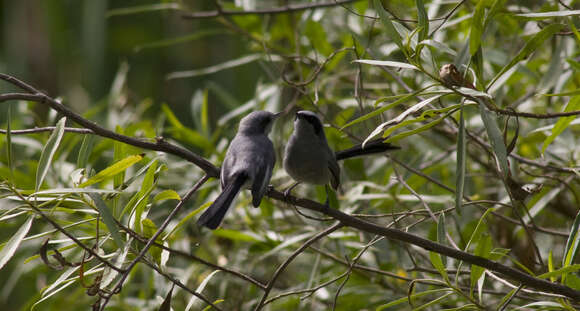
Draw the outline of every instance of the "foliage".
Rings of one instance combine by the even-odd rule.
[[[45,17],[54,61],[51,80],[20,65],[12,46],[2,54],[3,73],[20,78],[24,84],[2,75],[3,136],[0,146],[0,280],[0,309],[78,310],[90,307],[114,310],[199,310],[215,308],[226,310],[509,310],[577,310],[580,285],[578,258],[580,217],[579,130],[576,116],[580,114],[579,11],[561,1],[527,3],[503,0],[455,1],[289,1],[287,7],[275,1],[251,1],[112,3],[110,8],[86,0],[83,30],[94,35],[94,42],[59,31],[81,21],[65,19],[76,9],[57,2],[28,9]],[[251,110],[286,111],[271,135],[279,157],[271,183],[274,188],[258,209],[250,208],[251,193],[242,192],[220,228],[212,232],[195,227],[195,219],[221,191],[216,173],[240,118]],[[331,195],[330,210],[324,210],[325,188],[300,184],[287,199],[279,193],[293,184],[280,165],[285,143],[292,130],[292,113],[298,109],[314,110],[324,118],[329,144],[338,150],[379,137],[402,147],[388,154],[343,161],[342,189]],[[31,64],[41,60],[44,50],[29,47]],[[3,4],[5,12],[18,12],[19,4]],[[72,42],[79,43],[82,57],[74,57]],[[6,23],[7,34],[24,30]],[[59,61],[64,68],[57,79],[56,66]]]

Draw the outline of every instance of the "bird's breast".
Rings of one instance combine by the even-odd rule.
[[[313,184],[325,184],[329,182],[330,174],[328,167],[328,157],[327,146],[315,141],[307,141],[295,138],[297,137],[292,135],[286,147],[283,163],[284,168],[289,175],[296,181]]]

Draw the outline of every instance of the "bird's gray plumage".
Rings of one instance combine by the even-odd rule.
[[[323,128],[323,124],[318,115],[310,111],[297,111],[294,123],[294,130],[286,146],[283,163],[284,169],[295,181],[305,183],[321,185],[329,184],[336,190],[340,183],[340,168],[337,161],[353,157],[385,152],[394,149],[398,149],[398,147],[382,142],[382,140],[373,140],[367,143],[364,148],[360,145],[341,151],[335,153],[329,146]]]
[[[213,203],[202,215],[198,220],[197,224],[213,229],[218,227],[234,199],[242,187],[247,187],[251,190],[253,206],[258,207],[267,189],[276,160],[273,145],[268,136],[274,120],[279,115],[264,111],[256,111],[249,114],[241,120],[237,133],[228,148],[221,170],[221,186],[223,190]]]
[[[286,146],[283,164],[285,170],[295,181],[312,184],[322,185],[330,183],[333,188],[337,189],[340,183],[340,168],[336,160],[335,152],[328,145],[321,120],[315,113],[308,111],[297,111],[294,123],[294,131],[289,140]]]

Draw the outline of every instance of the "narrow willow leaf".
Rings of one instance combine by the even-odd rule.
[[[87,166],[88,160],[92,150],[94,140],[94,136],[89,134],[84,136],[79,152],[77,159],[77,167],[80,168],[84,168]]]
[[[396,125],[391,126],[383,132],[383,137],[387,137],[396,130],[403,127],[408,126],[413,124],[436,119],[434,118],[445,114],[451,111],[457,110],[460,106],[459,103],[458,105],[454,105],[447,107],[439,109],[432,109],[422,112],[420,116],[406,120],[402,121],[402,119],[395,119],[396,121],[390,123],[392,124],[394,123]],[[404,117],[408,116],[408,114],[405,116]],[[394,122],[401,122],[397,123]]]
[[[580,242],[579,227],[580,229],[580,210],[576,216],[571,228],[566,244],[565,248],[565,252],[562,261],[562,266],[564,267],[568,266],[572,262],[573,262],[576,256]]]
[[[89,195],[94,202],[97,209],[103,221],[112,237],[114,242],[118,248],[123,247],[123,242],[114,218],[109,208],[106,204],[101,198],[99,194],[95,193],[89,193]]]
[[[94,176],[89,179],[78,186],[81,188],[100,182],[106,179],[114,176],[119,173],[124,171],[129,167],[137,163],[142,160],[145,154],[141,154],[137,155],[132,155],[125,158],[117,162],[101,171]]]
[[[560,117],[554,126],[550,135],[544,141],[542,149],[543,154],[547,148],[555,139],[558,136],[564,131],[577,116],[569,116],[565,117]],[[577,96],[572,97],[569,102],[566,106],[564,112],[567,112],[580,110],[580,95],[575,95]]]
[[[485,258],[489,258],[490,253],[492,249],[492,242],[491,237],[487,234],[482,234],[480,239],[474,241],[477,245],[474,254],[481,257]],[[475,285],[479,282],[480,278],[484,277],[485,268],[476,265],[472,265],[470,275],[470,296],[474,297],[473,296]]]
[[[465,129],[464,108],[463,102],[462,100],[460,110],[460,115],[458,133],[457,146],[456,150],[457,154],[456,165],[456,185],[455,204],[455,208],[458,214],[461,214],[462,202],[463,198],[465,178],[466,160],[465,154],[466,152]]]
[[[430,260],[432,264],[434,267],[445,280],[449,285],[449,280],[447,272],[441,258],[441,255],[437,253],[430,251],[429,254]]]
[[[500,71],[490,82],[487,87],[488,88],[494,84],[504,73],[510,69],[515,65],[521,61],[529,57],[538,47],[542,45],[545,40],[549,38],[553,35],[561,30],[565,26],[562,24],[550,24],[534,35],[508,64],[500,70]]]
[[[155,185],[155,173],[157,166],[157,161],[149,167],[141,185],[141,189],[136,193],[134,202],[136,202],[134,209],[135,210],[134,219],[134,224],[133,229],[139,233],[143,232],[142,231],[141,224],[142,220],[142,216],[149,201],[149,197]]]
[[[378,60],[362,59],[358,59],[360,60],[355,60],[352,62],[378,66],[382,66],[399,68],[416,70],[420,70],[419,68],[413,65],[406,63],[394,61],[382,61]]]
[[[401,50],[404,50],[402,40],[398,32],[395,28],[391,20],[390,14],[384,9],[380,0],[373,0],[373,4],[374,8],[377,12],[382,23],[384,25],[387,36],[393,40]]]
[[[64,134],[64,130],[66,121],[66,117],[62,117],[57,123],[56,127],[52,132],[47,142],[43,148],[38,164],[36,175],[35,191],[37,192],[40,188],[49,169],[53,158]]]
[[[507,152],[505,144],[503,138],[503,136],[496,122],[491,113],[485,106],[481,101],[479,101],[480,107],[480,114],[482,119],[493,150],[496,158],[498,162],[501,175],[505,178],[508,172],[507,156]]]
[[[548,256],[548,272],[553,272],[554,270],[554,266],[553,255],[552,250],[550,250]],[[550,278],[551,283],[552,282],[556,282],[556,277],[552,276]]]
[[[189,78],[201,76],[211,74],[217,73],[221,71],[234,68],[254,62],[266,58],[266,56],[262,54],[249,54],[236,59],[231,60],[215,65],[199,69],[188,70],[184,71],[170,72],[166,77],[167,80]],[[271,60],[274,61],[278,61],[282,58],[276,57],[272,57]]]
[[[387,309],[388,308],[401,304],[407,304],[409,300],[413,300],[424,296],[436,293],[447,292],[451,291],[451,289],[436,289],[432,290],[428,290],[421,292],[415,293],[411,295],[408,297],[406,296],[395,300],[383,305],[379,306],[374,310],[376,311],[382,311]]]
[[[437,239],[439,244],[445,245],[446,243],[446,235],[447,231],[446,229],[445,214],[441,213],[438,219],[437,228]],[[444,267],[445,266],[447,266],[447,257],[443,257],[442,259]]]
[[[149,12],[153,12],[167,10],[181,10],[181,5],[176,2],[170,2],[168,3],[163,3],[147,5],[138,6],[109,10],[106,15],[106,17],[110,17],[117,16],[137,14]]]
[[[204,279],[197,288],[196,291],[197,293],[201,293],[205,288],[209,282],[220,270],[215,270],[206,277]],[[185,311],[189,311],[194,304],[199,301],[199,297],[198,299],[197,296],[192,296],[192,297],[189,301],[185,309]]]
[[[560,17],[579,16],[580,14],[580,10],[566,10],[564,11],[555,11],[536,13],[529,13],[515,14],[516,17],[519,17],[535,19],[544,19]]]
[[[178,193],[173,190],[172,190],[168,189],[170,190],[165,190],[161,192],[156,195],[155,196],[153,200],[155,202],[157,202],[165,200],[181,200],[181,199]]]
[[[392,143],[396,142],[399,140],[403,138],[423,132],[442,122],[445,118],[449,117],[451,114],[455,112],[455,110],[452,110],[442,115],[438,118],[422,126],[412,130],[402,132],[395,135],[391,136],[383,142]]]
[[[419,36],[419,41],[423,41],[424,40],[428,37],[429,33],[429,18],[424,6],[423,0],[416,0],[417,13],[418,17],[418,23],[417,27],[420,29]]]
[[[453,57],[457,56],[457,52],[456,52],[447,45],[441,42],[435,40],[427,39],[429,40],[424,40],[420,42],[417,46],[418,50],[420,46],[424,46],[425,45],[433,47],[436,51],[441,52],[448,54]]]
[[[472,56],[478,51],[480,46],[484,29],[484,20],[485,6],[486,0],[480,0],[476,6],[475,11],[473,14],[471,26],[470,30],[469,43],[469,49]]]
[[[201,39],[210,36],[226,34],[223,30],[211,29],[209,30],[204,30],[196,31],[195,33],[183,36],[156,41],[143,44],[135,46],[134,51],[137,53],[145,49],[149,49],[167,47],[175,45],[189,42]]]
[[[421,94],[429,88],[437,86],[434,84],[427,87],[410,94],[407,94],[399,98],[394,102],[387,105],[379,108],[352,121],[344,125],[341,129],[342,130],[346,128],[364,121],[376,116],[380,115],[380,114],[397,106],[415,97],[416,96]],[[375,101],[375,106],[383,101]]]
[[[483,233],[483,229],[487,226],[483,223],[488,214],[489,214],[494,211],[495,211],[495,208],[488,208],[484,213],[479,220],[464,250],[465,251],[467,252],[469,248],[472,243],[475,243],[480,240],[480,238]]]
[[[564,274],[575,272],[580,270],[580,264],[575,264],[569,266],[558,269],[554,271],[547,272],[537,276],[536,277],[541,279],[548,278],[556,278]]]
[[[26,221],[15,233],[5,244],[3,248],[0,251],[0,269],[2,269],[15,253],[19,246],[22,241],[25,237],[31,227],[34,217],[30,216]]]
[[[118,162],[127,157],[127,148],[126,144],[119,141],[113,141],[113,162],[117,163]],[[125,171],[123,170],[113,176],[113,188],[118,189],[123,185],[125,178]],[[115,131],[119,134],[124,135],[124,130],[121,126],[117,126]]]

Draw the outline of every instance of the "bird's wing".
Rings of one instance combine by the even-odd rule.
[[[253,200],[252,202],[254,207],[258,207],[260,205],[262,198],[266,192],[272,175],[272,171],[275,164],[275,158],[273,155],[272,157],[265,159],[265,163],[259,166],[259,169],[257,173],[254,178],[251,190]],[[275,153],[272,149],[272,155]]]
[[[334,157],[332,157],[327,161],[328,165],[328,168],[331,174],[330,179],[330,183],[333,189],[338,189],[340,182],[340,168],[338,164],[338,163]]]

